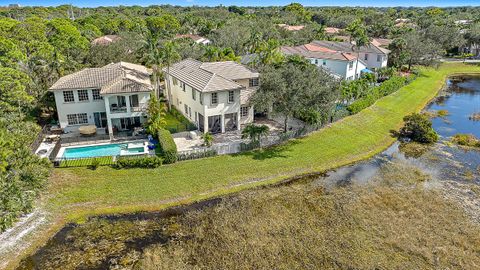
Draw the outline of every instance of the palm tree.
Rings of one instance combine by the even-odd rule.
[[[203,142],[204,141],[203,145],[207,147],[208,147],[212,146],[214,138],[213,137],[211,133],[209,132],[207,132],[202,135]]]
[[[360,53],[359,49],[364,46],[368,46],[369,44],[369,40],[364,26],[361,22],[361,21],[357,19],[349,25],[346,29],[347,33],[349,33],[350,37],[350,42],[352,45],[352,50],[357,52],[357,58],[355,70],[355,78],[357,78],[358,71],[359,53]]]
[[[251,143],[259,143],[261,138],[261,137],[265,137],[268,135],[269,131],[269,127],[265,125],[262,125],[258,126],[253,124],[249,124],[243,129],[242,134],[242,139],[250,138]]]
[[[171,65],[180,59],[180,56],[177,50],[176,44],[172,41],[167,41],[163,43],[161,57],[161,61],[162,65],[166,68],[166,73],[169,74],[170,68]],[[170,85],[170,80],[166,79],[166,82],[168,105],[170,111],[172,105],[172,101]]]
[[[144,39],[142,48],[141,49],[143,62],[148,66],[151,66],[153,71],[152,75],[152,79],[155,85],[155,95],[158,96],[158,90],[160,82],[161,72],[161,52],[158,45],[159,41],[157,37],[153,34],[151,32],[147,32]]]

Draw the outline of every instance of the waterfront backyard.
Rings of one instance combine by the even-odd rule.
[[[423,69],[421,75],[413,82],[397,92],[378,101],[372,106],[353,116],[348,117],[305,138],[291,141],[281,146],[230,156],[223,156],[191,161],[187,161],[150,170],[142,169],[117,170],[109,167],[101,167],[94,171],[84,168],[55,169],[43,205],[54,214],[57,227],[65,221],[82,221],[89,215],[119,213],[146,210],[158,210],[175,204],[186,203],[251,187],[276,182],[300,175],[325,171],[373,156],[385,149],[396,140],[389,133],[399,128],[402,124],[405,115],[422,109],[437,93],[444,83],[447,76],[458,73],[480,73],[480,66],[466,65],[458,64],[444,64],[438,69]]]
[[[441,110],[450,111],[448,116],[434,118],[434,126],[441,138],[440,142],[427,148],[423,154],[412,158],[398,142],[371,158],[321,174],[301,177],[288,183],[243,192],[208,201],[162,211],[93,217],[79,224],[69,224],[41,249],[23,261],[19,269],[71,267],[80,265],[84,268],[173,269],[196,267],[222,269],[269,268],[306,268],[337,269],[408,268],[435,269],[456,266],[465,269],[474,269],[478,264],[480,219],[479,210],[480,194],[478,165],[480,161],[480,152],[457,147],[449,143],[451,131],[476,132],[474,124],[465,125],[462,119],[468,119],[468,112],[475,109],[475,104],[467,103],[460,107],[455,105],[469,96],[475,98],[480,95],[479,79],[470,79],[458,84],[459,90],[442,91],[441,96],[426,108],[431,113]],[[475,86],[467,92],[469,85]],[[290,146],[297,147],[300,143]]]

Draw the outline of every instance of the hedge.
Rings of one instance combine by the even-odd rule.
[[[177,150],[176,145],[171,134],[168,130],[164,129],[160,129],[158,133],[158,137],[160,149],[160,153],[163,158],[164,163],[167,164],[175,163],[177,160]]]
[[[402,87],[410,81],[405,77],[395,76],[384,82],[379,86],[375,87],[364,97],[357,100],[348,106],[347,109],[351,114],[355,114],[368,107],[372,105],[375,101],[396,91]]]
[[[156,168],[162,165],[162,158],[161,158],[157,156],[142,156],[140,157],[122,157],[118,158],[114,166],[119,169],[124,168]]]

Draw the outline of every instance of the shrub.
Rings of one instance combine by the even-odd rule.
[[[403,128],[401,128],[400,132],[400,136],[411,139],[413,141],[421,143],[426,143],[428,144],[436,142],[438,139],[438,134],[433,130],[431,121],[425,114],[414,113],[405,117],[404,118],[405,124]]]
[[[89,166],[90,169],[95,170],[99,167],[100,163],[100,162],[97,158],[93,158],[91,161],[91,164]]]
[[[382,97],[386,96],[396,91],[402,87],[407,83],[407,78],[403,77],[396,76],[391,78],[380,85],[371,89],[369,93],[364,97],[357,100],[351,104],[347,108],[351,114],[355,114],[373,104],[377,100]]]
[[[473,147],[480,147],[480,139],[476,138],[474,135],[470,134],[457,134],[452,137],[452,142],[457,144],[459,145]]]
[[[160,129],[158,133],[159,144],[160,148],[160,152],[163,158],[164,163],[167,164],[175,163],[177,160],[177,150],[176,145],[171,134],[168,130],[162,129]]]
[[[156,156],[143,156],[141,157],[120,157],[116,162],[115,167],[120,169],[123,168],[156,168],[162,165],[162,160],[160,157]]]

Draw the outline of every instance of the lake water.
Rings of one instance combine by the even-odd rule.
[[[339,185],[348,185],[353,183],[362,184],[373,178],[384,165],[398,162],[410,164],[440,181],[451,181],[460,184],[464,182],[480,184],[480,151],[467,150],[448,144],[449,137],[457,133],[469,133],[480,137],[480,122],[471,121],[468,117],[471,113],[480,112],[480,77],[452,81],[448,81],[449,89],[428,106],[426,110],[448,110],[450,114],[446,117],[433,119],[433,126],[440,135],[441,140],[420,157],[414,158],[406,156],[399,149],[400,144],[396,143],[382,153],[368,160],[340,168],[314,180],[306,183],[313,185],[321,185],[327,188],[333,188]],[[83,265],[81,269],[104,269],[119,265],[119,261],[135,261],[137,257],[124,257],[140,254],[145,247],[153,244],[166,243],[171,240],[168,231],[174,229],[171,220],[187,211],[196,210],[213,205],[219,200],[214,200],[197,205],[173,208],[157,213],[134,214],[111,217],[96,217],[92,218],[84,224],[70,224],[65,227],[34,254],[24,259],[19,269],[58,269],[67,259],[70,265]],[[85,254],[81,247],[90,243],[95,243],[96,253],[88,255],[89,264],[85,264]]]

